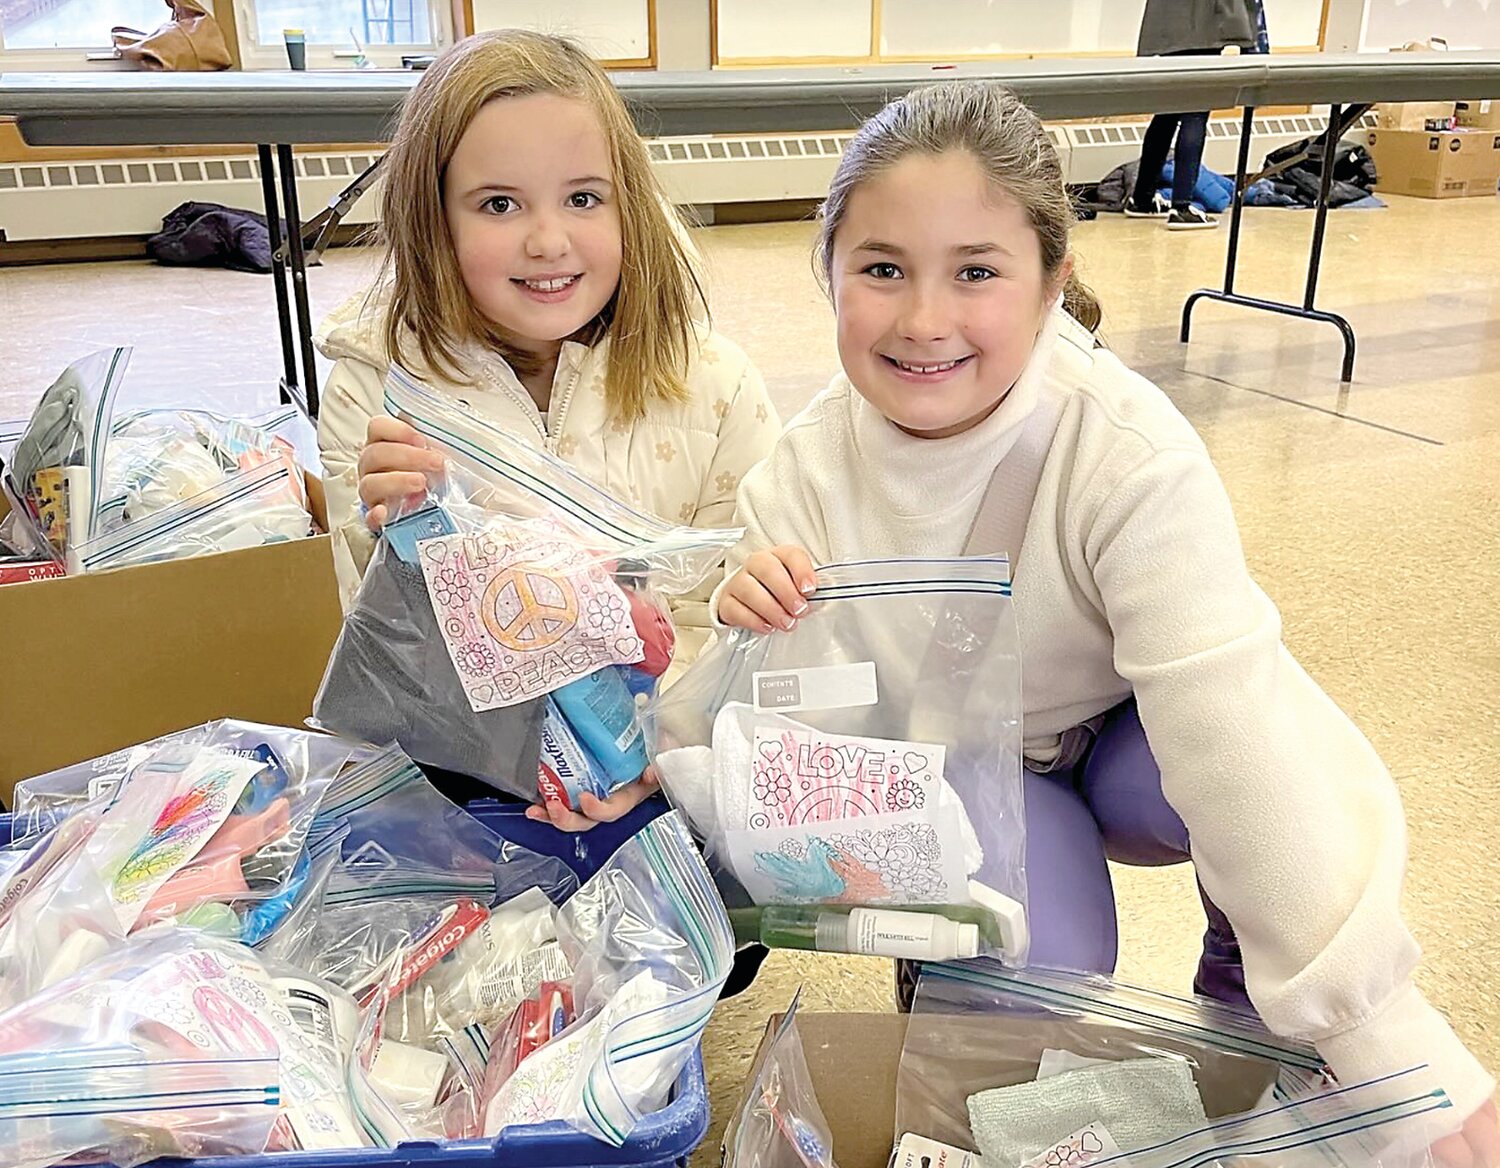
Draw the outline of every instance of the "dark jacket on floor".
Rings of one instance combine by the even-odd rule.
[[[1335,155],[1333,173],[1328,202],[1331,209],[1367,198],[1374,189],[1377,177],[1374,160],[1363,145],[1344,139]],[[1315,207],[1322,171],[1322,157],[1319,149],[1310,156],[1271,178],[1275,193],[1292,198],[1298,206]],[[1272,151],[1265,157],[1264,165],[1270,166],[1314,146],[1314,139],[1307,138]]]
[[[248,211],[206,203],[187,202],[180,205],[163,218],[163,231],[147,240],[148,255],[162,264],[192,266],[220,266],[233,270],[264,273],[271,271],[272,261],[268,230],[264,216]]]

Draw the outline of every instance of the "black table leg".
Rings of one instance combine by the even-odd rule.
[[[1180,342],[1189,342],[1192,309],[1199,300],[1206,299],[1332,324],[1339,329],[1343,339],[1344,353],[1341,371],[1341,383],[1352,381],[1356,342],[1353,328],[1342,315],[1315,309],[1314,303],[1321,262],[1333,168],[1343,127],[1342,108],[1338,103],[1332,105],[1322,151],[1320,185],[1315,208],[1314,231],[1310,249],[1307,279],[1303,302],[1301,306],[1237,294],[1234,288],[1244,194],[1247,184],[1249,144],[1254,109],[1245,108],[1234,188],[1235,192],[1223,290],[1199,289],[1190,294],[1184,304],[1180,330]]]
[[[1234,186],[1223,290],[1225,296],[1233,296],[1237,264],[1239,237],[1241,231],[1249,153],[1255,107],[1246,106],[1243,111],[1242,124]],[[1211,294],[1209,290],[1201,290],[1190,295],[1183,307],[1180,331],[1180,343],[1189,343],[1192,309],[1199,299]]]
[[[316,419],[318,411],[318,381],[312,335],[312,325],[306,285],[306,267],[294,160],[291,145],[281,144],[277,148],[283,199],[287,218],[288,265],[292,278],[292,289],[296,310],[297,330],[301,351],[306,399],[304,409],[310,417]]]
[[[279,390],[279,400],[284,403],[295,402],[305,409],[301,400],[289,300],[285,282],[286,267],[282,257],[282,220],[272,153],[270,145],[262,144],[257,147],[262,190],[272,261],[272,275],[276,298],[284,371]]]
[[[1314,232],[1309,255],[1309,266],[1303,308],[1311,318],[1329,321],[1341,330],[1344,343],[1344,353],[1341,382],[1351,382],[1356,349],[1356,339],[1352,327],[1341,315],[1316,311],[1314,304],[1325,236],[1329,194],[1331,189],[1332,173],[1337,155],[1342,122],[1340,105],[1336,103],[1330,109],[1329,129],[1325,136],[1320,183],[1315,212]]]

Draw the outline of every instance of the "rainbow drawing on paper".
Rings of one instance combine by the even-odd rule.
[[[116,905],[123,909],[145,904],[156,890],[172,875],[196,855],[226,820],[250,779],[266,764],[211,750],[204,750],[182,771],[179,780],[182,789],[168,798],[150,825],[113,874],[109,888]]]

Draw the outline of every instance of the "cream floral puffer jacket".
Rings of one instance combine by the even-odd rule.
[[[419,374],[427,386],[554,454],[618,498],[669,521],[700,527],[734,527],[736,490],[747,471],[767,455],[780,431],[780,424],[758,372],[737,345],[700,325],[698,351],[687,376],[691,399],[683,403],[653,403],[642,420],[630,424],[611,416],[604,395],[608,340],[592,347],[565,342],[559,361],[548,414],[543,417],[507,362],[476,346],[467,356],[475,385],[461,385]],[[390,365],[383,340],[382,302],[361,292],[325,320],[317,335],[318,348],[336,363],[323,391],[318,428],[338,579],[345,607],[351,602],[375,544],[359,513],[357,462],[371,417],[383,412],[383,385]],[[719,578],[717,573],[673,607],[679,631],[678,667],[691,660],[706,639],[710,624],[707,601]]]

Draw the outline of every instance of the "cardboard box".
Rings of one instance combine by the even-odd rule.
[[[295,726],[307,717],[342,620],[329,536],[323,536],[0,588],[0,629],[4,630],[5,669],[0,670],[0,794],[9,806],[16,781],[157,736],[223,716]]]
[[[1377,192],[1435,198],[1494,196],[1500,180],[1500,132],[1470,130],[1438,133],[1378,129],[1367,133],[1366,144],[1377,166]]]
[[[829,1125],[834,1159],[840,1168],[886,1168],[896,1140],[896,1094],[901,1055],[910,1019],[905,1015],[798,1013],[797,1025],[818,1103]],[[1034,1080],[1043,1051],[1050,1047],[1103,1057],[1124,1058],[1142,1039],[1139,1031],[1092,1025],[1089,1049],[1080,1049],[1078,1032],[1063,1018],[1007,1015],[924,1016],[916,1024],[934,1027],[934,1048],[945,1049],[945,1028],[951,1028],[955,1046],[974,1047],[975,1026],[993,1032],[999,1056],[984,1079],[967,1083],[957,1094]],[[1195,1059],[1194,1074],[1209,1117],[1241,1113],[1255,1107],[1276,1076],[1273,1063],[1241,1058],[1214,1058],[1195,1045],[1166,1037],[1153,1041],[1153,1049],[1163,1053],[1178,1052]],[[737,1130],[737,1118],[747,1100],[780,1016],[768,1023],[735,1115],[730,1118],[721,1147],[721,1161],[729,1168]],[[968,1133],[919,1132],[958,1147]],[[963,1111],[963,1099],[957,1099],[956,1110]]]
[[[1462,101],[1456,103],[1456,120],[1460,128],[1500,130],[1500,99],[1468,102]]]
[[[1455,115],[1455,102],[1414,102],[1381,104],[1376,106],[1377,124],[1378,128],[1413,131],[1434,130],[1448,130]]]
[[[798,1012],[797,1027],[819,1104],[829,1124],[834,1158],[840,1168],[886,1168],[893,1148],[897,1075],[908,1018],[898,1014],[826,1014]],[[764,1060],[770,1040],[781,1020],[779,1015],[769,1020],[739,1103],[726,1128],[721,1151],[723,1163],[728,1167],[737,1133],[737,1121]]]

